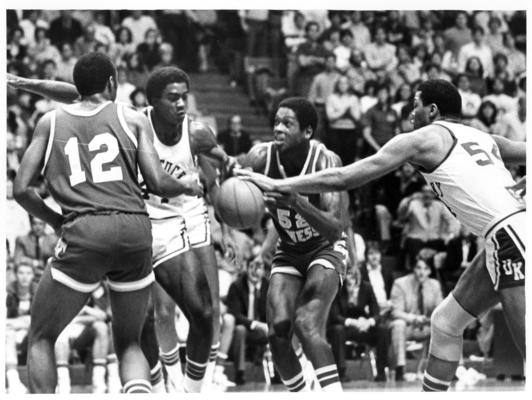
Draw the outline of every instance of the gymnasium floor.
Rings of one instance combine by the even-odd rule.
[[[344,392],[419,392],[421,385],[420,381],[395,383],[396,382],[379,383],[360,380],[343,383]],[[496,391],[500,392],[509,391],[521,391],[525,390],[525,383],[507,380],[505,381],[499,381],[493,378],[489,378],[478,383],[474,386],[460,390],[456,389],[454,384],[449,391]],[[286,392],[284,386],[279,384],[268,386],[264,383],[247,383],[244,385],[231,388],[227,392]],[[91,387],[89,386],[72,386],[72,393],[91,393]]]

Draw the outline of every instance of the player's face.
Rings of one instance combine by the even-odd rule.
[[[274,143],[280,151],[285,151],[295,147],[303,142],[307,141],[310,137],[306,137],[305,131],[302,131],[295,113],[291,108],[281,107],[276,113],[274,125]]]
[[[179,125],[183,120],[186,112],[188,93],[187,83],[183,82],[175,82],[167,85],[163,91],[160,99],[156,100],[153,105],[156,112],[164,118],[169,123]]]
[[[420,93],[418,90],[414,98],[414,102],[413,109],[410,116],[410,120],[414,127],[414,129],[418,129],[431,123],[429,116],[429,107],[424,105],[420,97]]]

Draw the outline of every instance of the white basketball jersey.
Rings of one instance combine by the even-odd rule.
[[[443,121],[436,121],[434,125],[439,125],[447,129],[456,141],[446,157],[433,171],[420,171],[437,195],[457,218],[464,225],[478,236],[484,236],[488,228],[501,219],[515,212],[525,208],[524,202],[514,196],[508,188],[516,183],[502,162],[498,147],[493,139],[489,134],[462,124]]]
[[[168,146],[160,142],[156,134],[154,136],[154,146],[159,156],[161,164],[164,170],[171,175],[177,178],[187,175],[193,175],[198,176],[198,169],[195,158],[192,154],[190,145],[189,128],[189,119],[186,115],[182,124],[182,133],[181,138],[178,143],[172,146]],[[202,214],[207,212],[207,208],[204,200],[202,197],[182,195],[172,198],[163,198],[150,193],[146,199],[147,211],[151,219],[164,219],[179,216],[186,218]],[[146,113],[153,130],[153,125],[151,117],[152,107],[146,108]]]

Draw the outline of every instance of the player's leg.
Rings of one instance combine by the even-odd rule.
[[[342,391],[335,360],[330,347],[326,339],[326,324],[331,305],[336,295],[340,281],[338,273],[335,269],[325,267],[316,262],[307,272],[306,280],[298,300],[295,316],[295,331],[302,344],[305,353],[313,365],[319,383],[323,391]]]
[[[111,304],[113,316],[113,324],[112,324],[114,344],[119,363],[119,369],[124,393],[148,393],[152,390],[149,381],[149,366],[140,346],[140,338],[145,319],[151,287],[151,285],[132,291],[126,291],[122,292],[111,289],[110,294]]]
[[[198,392],[201,387],[208,361],[212,339],[212,303],[207,279],[197,257],[190,250],[159,265],[155,270],[157,282],[161,285],[183,312],[190,324],[189,334],[187,340],[187,357],[184,387],[186,392]],[[177,347],[177,335],[176,337],[176,349]]]
[[[526,344],[525,329],[525,318],[526,306],[524,285],[525,281],[525,254],[526,222],[523,213],[518,213],[506,219],[486,237],[486,247],[487,267],[499,295],[508,326],[514,341],[523,358],[527,357],[525,351]]]
[[[218,273],[218,267],[213,245],[209,244],[201,247],[193,247],[193,253],[197,256],[207,278],[212,301],[213,319],[213,336],[212,343],[210,348],[209,361],[205,377],[206,382],[211,383],[213,379],[216,360],[220,346],[221,323],[220,308],[219,280]]]
[[[152,285],[152,296],[150,296],[146,318],[142,329],[140,342],[142,351],[148,362],[150,370],[150,381],[153,393],[166,393],[166,389],[164,383],[163,373],[161,361],[159,359],[159,346],[156,333],[155,320],[154,297],[154,292],[156,291],[157,284]]]
[[[55,362],[54,345],[58,336],[68,324],[78,313],[87,301],[90,291],[84,292],[77,291],[53,279],[50,268],[47,268],[42,276],[32,304],[28,348],[28,369],[30,392],[35,393],[55,393],[57,381],[57,374]]]
[[[510,332],[515,343],[523,358],[526,359],[526,339],[525,328],[526,324],[525,315],[526,311],[525,290],[525,286],[519,286],[515,287],[511,287],[499,290],[499,297],[501,301]]]
[[[268,338],[273,359],[283,382],[288,389],[295,392],[299,391],[308,390],[303,374],[301,366],[292,346],[293,324],[293,320],[295,311],[296,301],[302,287],[302,279],[301,275],[297,276],[281,273],[274,273],[271,277],[267,297],[267,318],[269,329],[269,336]],[[296,273],[298,272],[293,268]]]
[[[429,357],[423,381],[423,391],[444,391],[448,389],[453,378],[460,359],[462,355],[463,339],[463,333],[466,327],[478,317],[498,303],[499,299],[494,289],[493,284],[485,266],[485,252],[481,251],[474,259],[471,264],[461,276],[455,288],[434,311],[431,318],[431,335],[429,351]]]

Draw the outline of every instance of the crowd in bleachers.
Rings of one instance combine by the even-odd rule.
[[[215,70],[227,75],[227,87],[243,86],[257,109],[269,116],[282,98],[295,95],[307,97],[317,108],[321,120],[314,139],[322,141],[347,164],[374,153],[395,135],[412,129],[409,117],[417,85],[426,79],[439,78],[454,82],[462,97],[462,122],[487,132],[522,141],[526,140],[526,16],[524,11],[407,11],[159,10],[155,11],[127,10],[62,11],[50,10],[7,11],[7,71],[20,76],[72,82],[72,69],[79,55],[96,50],[107,53],[118,67],[118,99],[139,108],[147,105],[144,87],[149,72],[160,66],[176,65],[191,73]],[[385,379],[385,367],[395,367],[397,380],[404,375],[406,340],[427,340],[431,313],[471,261],[482,242],[459,225],[411,165],[406,166],[350,194],[350,208],[355,245],[348,275],[329,316],[328,334],[341,375],[345,376],[346,341],[377,347],[377,379]],[[18,360],[23,363],[29,308],[38,280],[53,252],[56,235],[39,220],[31,219],[12,199],[12,183],[38,118],[59,105],[51,100],[7,87],[7,194],[6,211],[8,308],[6,372],[8,385],[15,391],[20,383],[15,373]],[[264,252],[272,223],[266,222],[254,232],[215,234],[224,306],[221,355],[236,362],[236,383],[244,383],[246,343],[265,348],[264,295],[271,255]],[[116,379],[116,363],[110,337],[108,308],[90,303],[74,323],[81,326],[68,332],[77,338],[89,330],[94,390],[101,390],[106,364],[109,378]],[[246,154],[252,144],[241,117],[233,116],[227,130],[218,135],[220,143],[231,156]],[[61,356],[60,374],[65,374],[65,363],[85,359],[86,347],[75,353],[65,342],[56,350]],[[479,354],[490,356],[489,329],[479,329]],[[257,307],[250,307],[240,296],[251,287],[257,288]],[[40,194],[55,208],[43,182],[37,182]],[[193,97],[188,111],[195,116],[200,114]],[[516,178],[525,174],[523,167],[510,169]],[[401,295],[414,297],[407,301]]]

